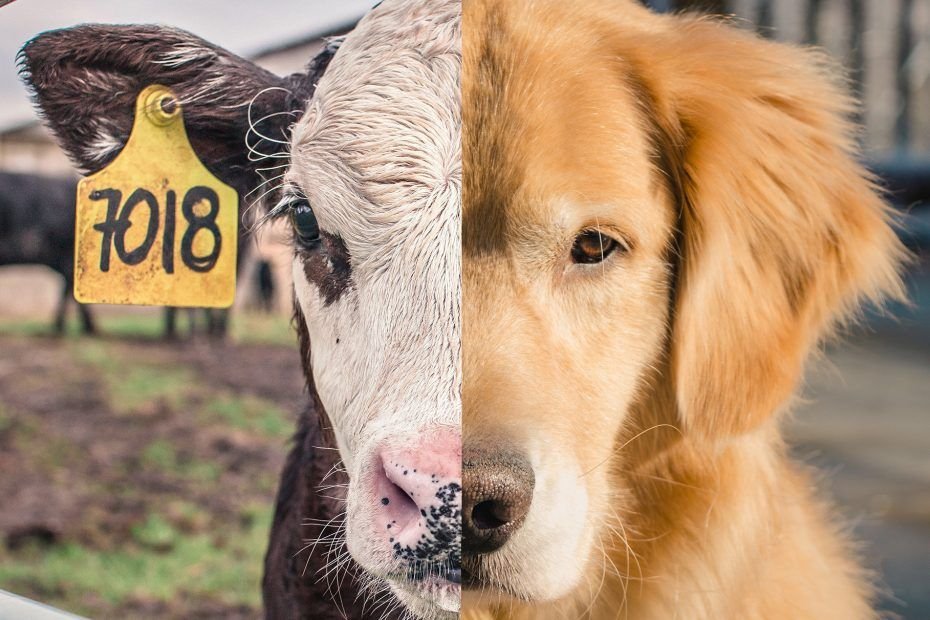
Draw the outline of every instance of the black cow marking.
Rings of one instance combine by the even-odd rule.
[[[325,306],[329,306],[339,300],[345,292],[352,284],[352,277],[351,256],[342,238],[337,235],[321,232],[319,244],[311,248],[298,248],[298,254],[303,261],[304,273],[309,283],[317,287],[323,297]]]
[[[67,307],[73,300],[75,199],[76,181],[23,174],[0,172],[0,265],[25,264],[45,265],[62,275],[64,284],[55,317],[55,331],[62,334],[65,329]],[[94,333],[96,329],[90,310],[86,305],[78,304],[83,330],[87,333]]]
[[[426,532],[422,534],[415,546],[402,545],[391,540],[395,557],[409,563],[408,576],[414,580],[422,580],[432,576],[445,578],[455,582],[458,578],[461,565],[461,485],[453,482],[437,488],[435,495],[435,500],[429,508],[421,510],[421,515],[425,518]]]

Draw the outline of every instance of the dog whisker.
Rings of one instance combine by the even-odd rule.
[[[681,430],[675,425],[664,423],[658,423],[641,431],[628,440],[614,451],[619,453],[634,441],[652,431],[663,428],[667,428],[672,429],[681,434]],[[614,452],[601,461],[581,474],[578,478],[583,478],[615,457]]]

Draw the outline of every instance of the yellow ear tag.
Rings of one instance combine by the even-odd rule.
[[[158,84],[145,88],[137,98],[134,124],[127,144],[110,165],[78,183],[75,256],[75,298],[82,303],[96,303],[218,307],[229,307],[234,300],[238,227],[238,199],[236,191],[212,175],[194,153],[185,130],[181,106],[171,90]]]

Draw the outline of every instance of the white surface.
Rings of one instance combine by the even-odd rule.
[[[7,592],[0,589],[0,620],[79,620],[79,617],[29,600]]]

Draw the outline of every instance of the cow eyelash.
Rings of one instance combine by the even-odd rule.
[[[277,215],[288,215],[297,244],[304,249],[313,249],[318,247],[321,238],[319,224],[309,200],[302,196],[294,194],[286,194],[272,211]]]

